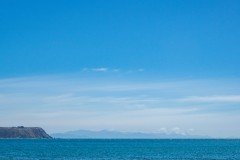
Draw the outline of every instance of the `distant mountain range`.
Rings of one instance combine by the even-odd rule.
[[[102,130],[98,131],[82,130],[79,130],[75,131],[70,131],[62,133],[55,133],[50,135],[54,138],[58,138],[77,139],[95,139],[93,138],[100,139],[192,139],[190,138],[196,139],[211,138],[207,136],[187,135],[185,135],[173,133],[168,134],[164,133],[153,133],[133,132],[124,132],[116,131]]]

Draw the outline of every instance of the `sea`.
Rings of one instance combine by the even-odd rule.
[[[150,140],[144,139],[0,139],[0,160],[240,160],[240,140],[234,139],[159,139],[154,139]]]

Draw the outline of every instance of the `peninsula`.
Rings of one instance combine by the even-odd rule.
[[[15,138],[31,138],[40,139],[44,138],[48,139],[53,138],[47,134],[42,128],[38,127],[29,127],[19,126],[17,127],[0,127],[0,138],[10,138],[8,139]]]

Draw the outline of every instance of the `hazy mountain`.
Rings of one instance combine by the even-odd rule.
[[[206,136],[189,135],[185,135],[173,133],[169,134],[163,133],[152,133],[134,132],[124,132],[116,131],[102,130],[98,131],[82,130],[77,130],[75,131],[70,131],[62,133],[57,133],[51,134],[52,137],[57,138],[70,138],[75,139],[73,138],[80,139],[89,139],[93,138],[100,139],[158,139],[185,138],[210,138]]]

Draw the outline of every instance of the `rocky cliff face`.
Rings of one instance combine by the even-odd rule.
[[[42,128],[36,127],[25,127],[21,126],[19,127],[0,127],[0,138],[51,138]]]

